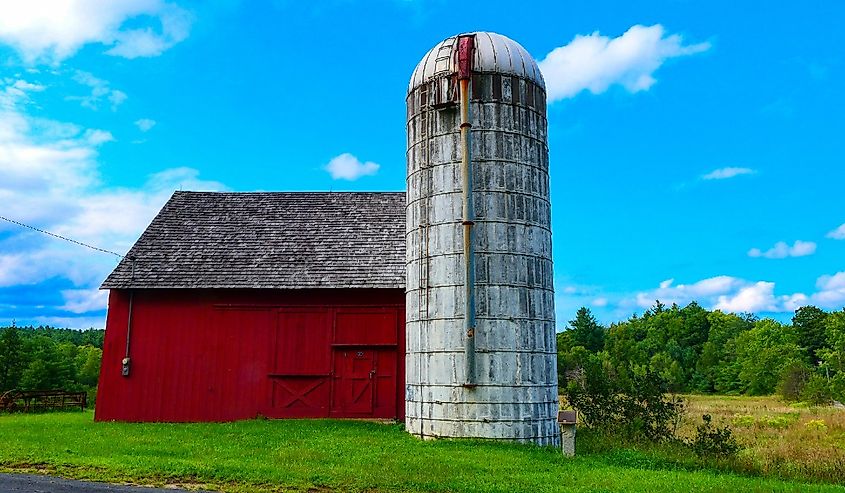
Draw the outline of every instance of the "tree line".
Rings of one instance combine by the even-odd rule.
[[[592,369],[626,386],[641,384],[644,377],[659,379],[670,392],[760,395],[779,393],[785,398],[820,404],[835,400],[845,401],[845,311],[828,312],[813,306],[802,307],[795,311],[790,324],[767,318],[760,319],[750,314],[735,314],[706,310],[694,302],[683,307],[658,303],[641,315],[634,315],[627,320],[606,327],[599,323],[588,308],[582,307],[563,332],[558,334],[558,366],[560,386],[565,389],[583,379],[586,369]]]
[[[559,382],[564,388],[584,375],[585,369],[593,368],[623,385],[635,385],[646,377],[660,379],[670,392],[763,395],[779,393],[788,399],[820,403],[836,400],[845,401],[845,310],[828,312],[813,306],[799,307],[789,324],[748,314],[735,314],[706,310],[694,302],[683,307],[657,302],[653,307],[624,321],[605,326],[599,323],[588,308],[580,308],[565,330],[557,335]],[[99,375],[104,333],[102,329],[75,330],[41,327],[0,327],[0,393],[13,389],[26,390],[62,389],[94,393]]]
[[[82,331],[69,329],[61,329],[47,326],[31,327],[13,327],[0,327],[0,394],[9,390],[48,390],[59,389],[71,391],[85,391],[89,393],[89,402],[93,402],[101,365],[104,332],[102,329],[90,329]]]

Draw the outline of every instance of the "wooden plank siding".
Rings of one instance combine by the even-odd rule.
[[[128,378],[121,375],[122,360],[125,354],[129,301],[128,290],[111,289],[103,356],[95,416],[96,420],[187,422],[192,421],[227,421],[265,416],[274,418],[353,417],[404,419],[404,289],[137,289],[134,293],[130,347],[131,368]]]

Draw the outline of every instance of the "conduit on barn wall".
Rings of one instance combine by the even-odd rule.
[[[465,340],[465,387],[476,387],[476,355],[475,332],[476,328],[474,279],[475,269],[473,237],[474,216],[471,147],[470,94],[471,88],[470,84],[475,35],[459,36],[458,59],[458,76],[460,88],[460,103],[461,121],[460,126],[462,153],[461,170],[462,174],[463,226],[463,248],[465,268],[465,311],[464,318]]]
[[[123,377],[128,377],[130,373],[131,360],[130,355],[130,347],[132,323],[134,292],[131,287],[135,273],[135,259],[132,257],[128,257],[131,264],[130,286],[128,290],[129,293],[128,308],[127,327],[126,334],[125,355],[122,361],[121,373]]]

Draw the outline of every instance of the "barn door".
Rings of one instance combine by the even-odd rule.
[[[331,379],[331,312],[326,309],[307,309],[283,309],[279,310],[272,369],[269,375],[272,383],[271,408],[268,412],[269,417],[285,418],[298,417],[324,417],[329,415]]]
[[[369,349],[361,349],[349,348],[335,350],[334,367],[335,371],[334,381],[332,414],[346,416],[364,414],[368,415],[372,414],[375,395],[374,391],[376,379],[376,352]]]

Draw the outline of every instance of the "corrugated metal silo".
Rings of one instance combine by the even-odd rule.
[[[480,437],[550,444],[559,444],[555,334],[545,89],[543,78],[533,58],[518,43],[495,33],[478,32],[447,38],[426,54],[412,75],[407,98],[407,155],[406,428],[420,437]]]

